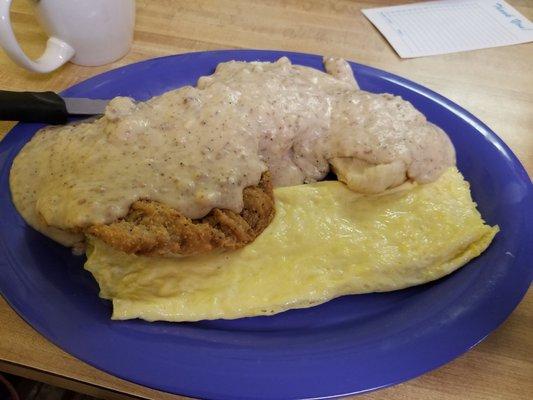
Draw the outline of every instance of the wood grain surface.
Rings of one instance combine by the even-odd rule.
[[[137,15],[135,37],[131,52],[124,58],[110,65],[89,68],[69,64],[49,75],[34,74],[17,67],[0,50],[0,89],[15,90],[61,90],[86,78],[116,67],[152,57],[195,51],[234,48],[275,49],[334,55],[387,70],[418,82],[448,97],[473,113],[501,136],[523,163],[531,176],[533,171],[533,44],[528,44],[407,60],[401,60],[378,32],[361,14],[360,9],[399,3],[394,1],[274,0],[221,0],[217,1],[137,0]],[[522,302],[505,323],[478,346],[447,365],[403,384],[356,397],[363,400],[424,399],[498,399],[513,400],[533,398],[533,295],[531,289]],[[62,351],[34,331],[0,298],[0,370],[11,372],[108,399],[139,397],[151,399],[176,399],[180,397],[151,390],[116,378],[87,365]],[[46,37],[36,21],[28,1],[14,0],[11,17],[18,38],[29,55],[36,57],[43,51]],[[533,16],[533,0],[508,0],[511,4],[531,20]],[[15,124],[0,122],[0,138]]]

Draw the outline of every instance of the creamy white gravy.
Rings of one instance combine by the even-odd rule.
[[[77,125],[46,128],[38,132],[16,157],[11,171],[10,182],[13,199],[19,211],[32,226],[65,245],[72,245],[82,240],[83,235],[66,232],[94,224],[109,223],[127,214],[131,204],[138,199],[156,200],[175,208],[190,218],[202,217],[215,207],[241,212],[242,206],[242,189],[259,182],[262,171],[270,170],[275,186],[287,186],[320,180],[329,172],[329,160],[336,157],[353,157],[372,164],[404,163],[406,178],[421,182],[434,181],[455,159],[453,147],[444,132],[429,122],[409,103],[396,96],[371,94],[357,89],[348,64],[340,59],[324,59],[328,74],[310,68],[292,65],[286,57],[274,63],[231,62],[220,64],[213,75],[200,78],[197,87],[184,87],[140,103],[124,97],[112,99],[102,119]]]

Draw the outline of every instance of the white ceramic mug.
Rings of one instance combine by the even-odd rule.
[[[49,36],[46,49],[42,56],[34,61],[27,57],[19,45],[12,30],[9,13],[12,0],[0,0],[0,44],[12,60],[22,67],[32,71],[44,73],[55,70],[69,60],[76,64],[88,66],[102,65],[119,59],[128,52],[132,42],[135,16],[135,0],[31,0],[35,7],[38,19]]]

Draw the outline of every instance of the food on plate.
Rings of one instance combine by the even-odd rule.
[[[240,214],[227,210],[215,208],[205,217],[195,220],[185,217],[176,210],[162,203],[146,200],[138,200],[132,204],[126,217],[116,222],[92,226],[87,229],[86,233],[96,237],[113,247],[124,252],[142,255],[156,255],[160,256],[180,254],[185,255],[190,255],[202,253],[217,249],[237,249],[251,242],[266,228],[273,218],[275,210],[272,186],[268,172],[265,172],[257,186],[248,187],[243,190],[243,208]]]
[[[275,62],[229,62],[219,64],[213,74],[199,79],[196,87],[186,86],[139,103],[122,96],[110,101],[104,116],[95,121],[40,130],[15,158],[10,176],[11,195],[19,212],[32,227],[75,251],[87,251],[86,268],[91,271],[101,286],[101,296],[113,300],[114,318],[181,321],[263,315],[314,305],[344,294],[393,290],[434,280],[465,264],[488,246],[497,230],[484,224],[470,196],[468,185],[455,167],[455,151],[447,135],[401,97],[359,91],[348,62],[337,58],[324,58],[325,72],[293,64],[285,57]],[[338,180],[320,182],[332,171]]]
[[[348,72],[351,68],[344,60],[328,58],[325,65],[331,74],[292,64],[286,57],[274,63],[230,62],[219,64],[213,75],[199,78],[197,87],[186,86],[138,103],[120,96],[110,102],[103,117],[90,123],[47,128],[38,132],[15,159],[10,177],[13,200],[18,210],[31,226],[67,246],[81,246],[88,231],[104,232],[100,225],[116,224],[105,232],[117,232],[117,222],[122,228],[139,214],[139,209],[131,209],[137,200],[153,201],[177,210],[181,216],[193,220],[202,219],[214,209],[242,213],[244,188],[257,186],[264,172],[269,171],[274,187],[297,185],[322,180],[330,170],[330,161],[337,158],[356,159],[373,166],[394,165],[394,179],[382,178],[392,186],[408,180],[424,183],[434,181],[447,168],[455,164],[454,149],[446,134],[430,122],[408,102],[389,94],[374,94],[359,90]],[[356,171],[362,175],[362,192],[375,192],[375,184],[364,176],[377,173],[371,168]],[[173,249],[181,256],[182,245],[166,243],[163,252]],[[152,246],[141,243],[128,247],[134,250]],[[132,234],[130,242],[138,242],[139,229]],[[160,241],[148,233],[148,241]],[[389,174],[387,167],[376,171]],[[118,237],[111,233],[102,239]],[[122,241],[107,240],[112,245]]]
[[[101,289],[101,296],[113,301],[113,319],[141,318],[147,320],[189,321],[274,314],[289,309],[314,306],[341,295],[395,290],[432,281],[450,273],[481,253],[490,243],[497,230],[484,224],[471,198],[468,184],[455,168],[450,168],[437,181],[427,184],[408,184],[383,194],[368,196],[355,193],[338,181],[327,181],[306,185],[276,188],[275,193],[277,211],[273,221],[255,241],[236,251],[176,259],[137,256],[118,251],[96,239],[92,239],[85,267],[96,277]]]

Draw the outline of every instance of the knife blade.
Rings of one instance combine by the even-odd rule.
[[[94,115],[103,114],[107,105],[110,100],[104,99],[74,98],[63,97],[53,92],[22,92],[4,91],[0,90],[0,120],[28,122],[39,122],[51,124],[63,124],[67,122],[69,116]]]
[[[103,114],[107,105],[110,100],[95,99],[83,98],[74,98],[62,97],[65,103],[67,111],[69,115],[94,115]]]

